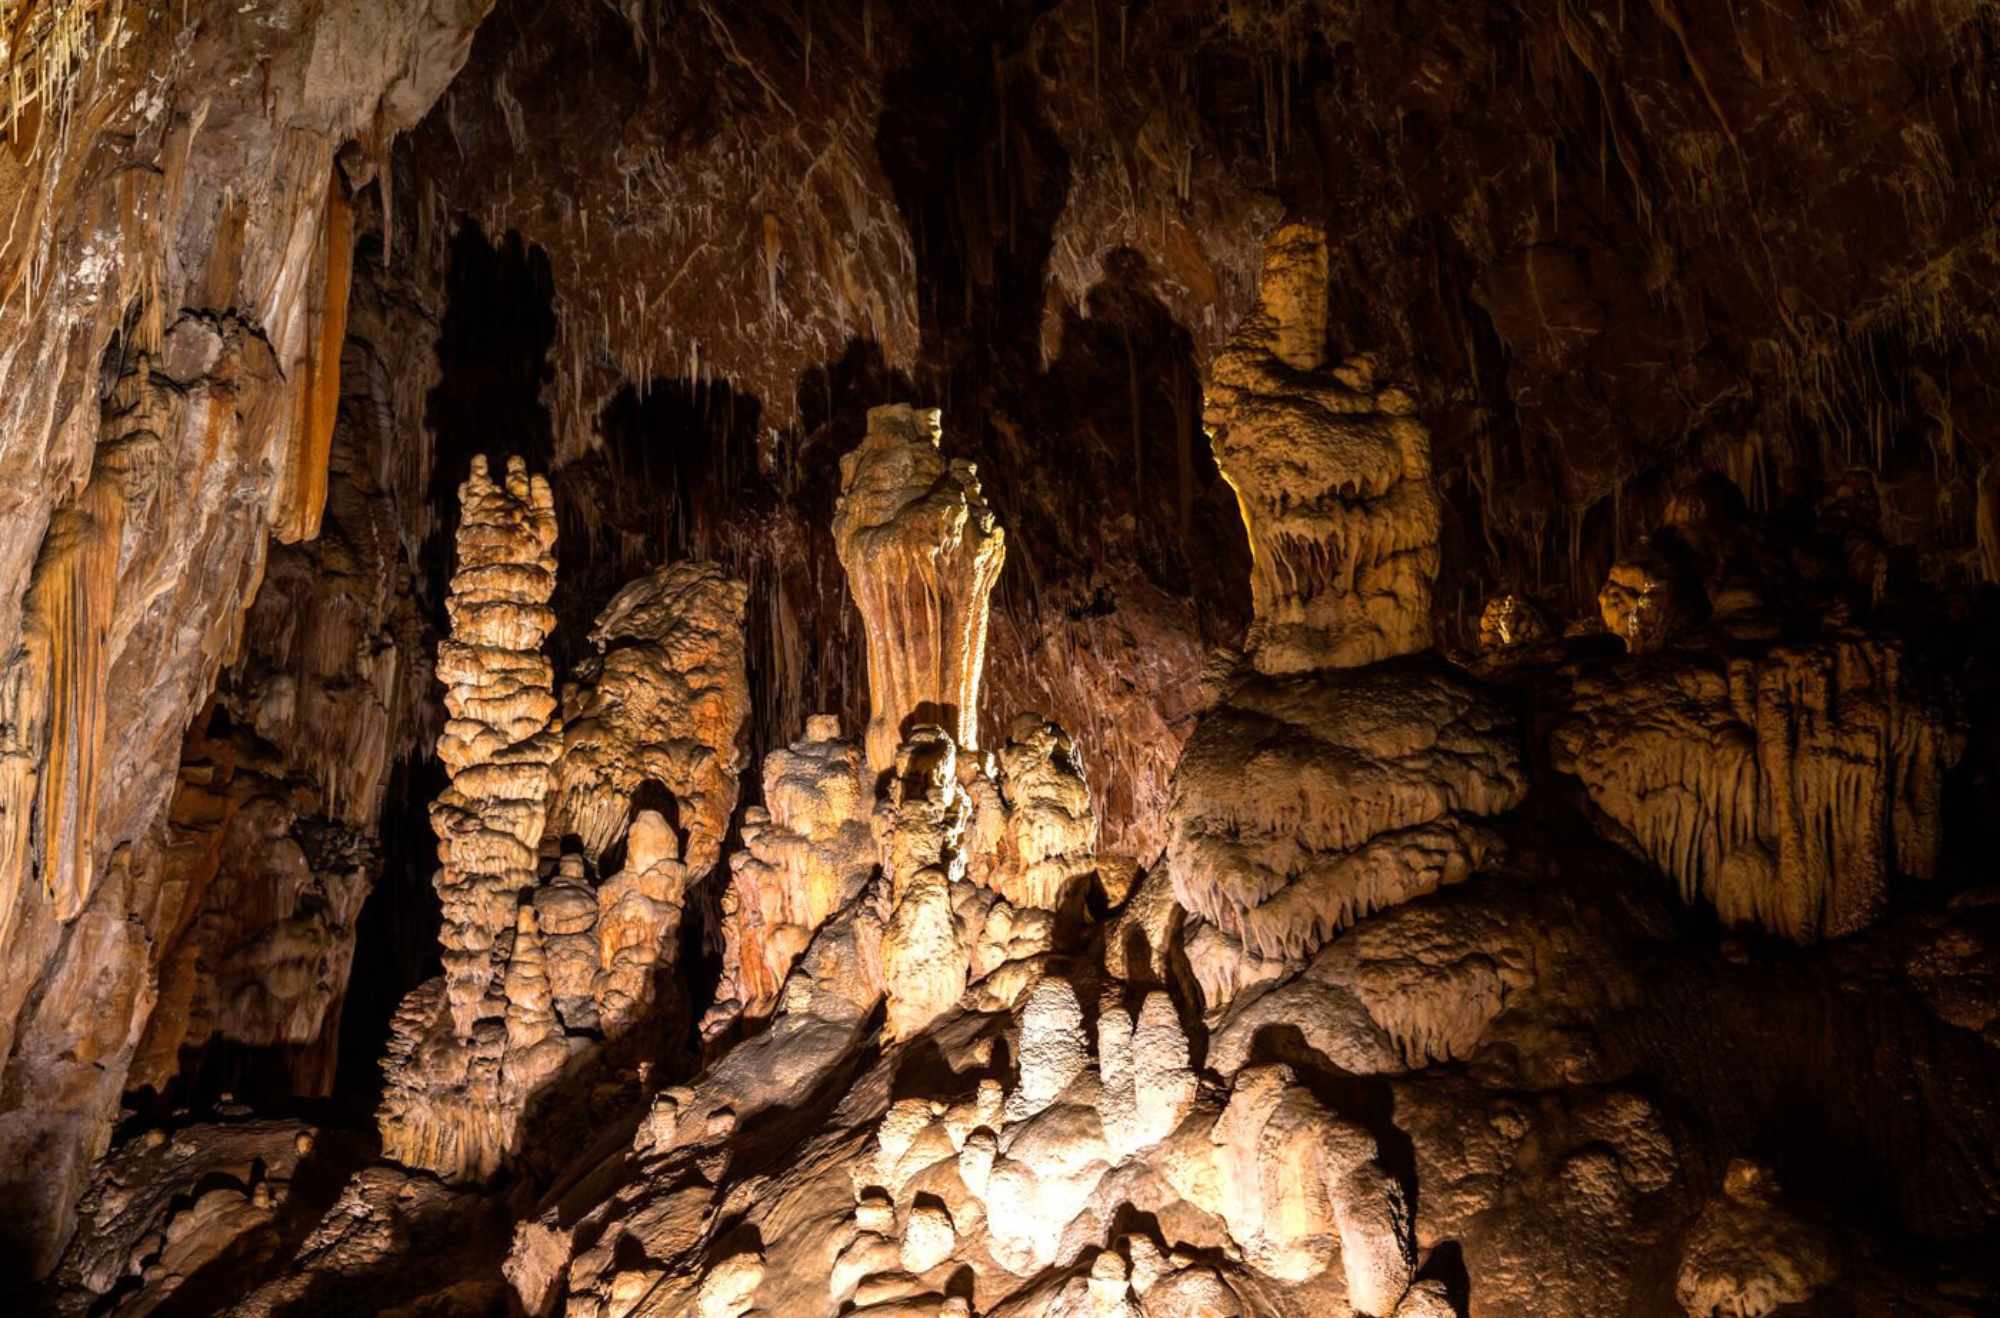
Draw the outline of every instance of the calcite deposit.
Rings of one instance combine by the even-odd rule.
[[[841,491],[832,526],[835,543],[866,626],[870,717],[865,740],[870,768],[878,774],[889,768],[900,742],[916,723],[934,723],[968,750],[978,745],[978,711],[987,637],[989,598],[1006,557],[1005,537],[983,497],[973,464],[941,454],[941,412],[893,405],[871,409],[863,443],[841,458]]]
[[[410,3],[0,1],[0,1313],[583,1318],[1707,1318],[2000,1312],[2000,891],[1984,859],[2000,846],[2000,433],[1992,425],[1996,39],[1989,5],[1472,3],[414,0]]]
[[[1943,779],[1962,751],[1948,696],[1912,671],[1899,645],[1831,628],[1817,640],[1765,646],[1750,651],[1684,650],[1649,661],[1579,671],[1569,709],[1550,734],[1555,768],[1576,775],[1618,839],[1675,881],[1685,900],[1705,902],[1728,924],[1753,924],[1800,941],[1856,932],[1880,916],[1898,882],[1930,878],[1939,860]]]
[[[685,841],[685,862],[698,880],[716,864],[736,804],[749,697],[744,669],[743,616],[746,587],[710,563],[675,563],[623,588],[607,607],[589,636],[600,657],[564,690],[562,756],[556,777],[553,827],[561,834],[576,834],[594,863],[623,835],[641,788],[648,783],[670,794]]]
[[[1237,495],[1253,552],[1252,590],[1255,619],[1246,645],[1259,672],[1276,674],[1361,665],[1429,647],[1431,588],[1438,569],[1439,500],[1431,478],[1430,444],[1411,396],[1401,389],[1377,387],[1375,362],[1363,356],[1328,365],[1326,234],[1311,225],[1288,224],[1266,244],[1258,306],[1216,358],[1206,392],[1204,418],[1219,467]]]

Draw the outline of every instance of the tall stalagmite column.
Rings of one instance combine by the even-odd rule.
[[[431,810],[442,866],[435,879],[442,901],[446,994],[457,1035],[469,1039],[476,1020],[505,1014],[495,944],[516,927],[520,894],[534,886],[551,776],[562,745],[552,726],[556,707],[551,663],[540,650],[556,619],[548,604],[555,580],[557,528],[550,489],[544,477],[529,477],[521,458],[510,458],[504,483],[494,483],[481,456],[460,491],[462,521],[457,536],[458,563],[447,604],[452,636],[440,644],[436,675],[447,687],[445,702],[450,717],[437,749],[452,779]]]
[[[865,440],[841,460],[842,488],[833,523],[834,538],[867,632],[871,713],[865,740],[870,771],[878,775],[892,766],[907,724],[934,724],[945,729],[960,748],[976,747],[979,692],[984,663],[989,597],[1005,558],[1004,536],[982,496],[974,464],[942,456],[939,411],[895,405],[870,409]]]

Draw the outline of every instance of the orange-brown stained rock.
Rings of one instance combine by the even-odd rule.
[[[841,459],[841,490],[833,525],[834,540],[866,628],[871,716],[865,741],[871,772],[888,770],[906,731],[916,723],[936,723],[967,751],[976,747],[990,595],[1005,559],[1005,536],[984,500],[973,464],[940,454],[940,412],[899,405],[870,408],[868,432],[860,445]]]

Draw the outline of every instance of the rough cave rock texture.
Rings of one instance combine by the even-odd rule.
[[[978,745],[979,692],[984,670],[990,596],[1005,559],[1005,537],[982,497],[974,465],[941,455],[941,413],[893,404],[871,410],[863,443],[841,459],[841,492],[832,529],[868,639],[870,716],[865,742],[872,772],[887,770],[913,721],[936,723],[968,751]]]
[[[415,990],[397,1011],[380,1122],[385,1155],[408,1166],[475,1178],[492,1174],[513,1146],[521,1103],[568,1058],[551,1005],[545,951],[535,907],[520,900],[534,886],[554,768],[562,748],[551,664],[540,649],[555,621],[547,602],[555,583],[557,534],[549,485],[516,458],[497,483],[481,456],[461,487],[457,563],[448,604],[453,631],[439,646],[436,675],[446,686],[447,721],[437,750],[452,779],[431,810],[441,864],[435,881],[443,906],[444,977]]]
[[[1236,488],[1255,557],[1247,665],[1195,727],[1177,771],[1167,863],[1181,904],[1207,924],[1188,938],[1188,954],[1210,1004],[1219,1006],[1276,966],[1306,959],[1333,934],[1365,915],[1466,879],[1489,848],[1477,817],[1505,812],[1526,790],[1511,721],[1499,705],[1441,666],[1403,658],[1429,647],[1431,585],[1436,572],[1437,502],[1430,478],[1427,436],[1400,393],[1376,394],[1365,361],[1326,370],[1325,239],[1315,228],[1290,223],[1274,234],[1267,252],[1259,310],[1217,358],[1208,422],[1220,466]]]
[[[72,34],[99,52],[47,85],[41,107],[15,123],[0,191],[14,220],[0,258],[0,398],[0,524],[0,653],[8,666],[0,689],[0,924],[8,951],[0,978],[0,1142],[8,1168],[38,1171],[8,1188],[24,1210],[10,1230],[37,1272],[51,1265],[91,1160],[104,1149],[125,1066],[151,1006],[146,943],[167,933],[150,919],[145,892],[124,881],[174,788],[177,743],[234,650],[272,538],[297,542],[321,529],[352,265],[352,204],[333,157],[350,138],[386,142],[416,123],[464,61],[487,0],[438,0],[373,12],[300,2],[249,10],[223,3],[151,13],[115,5],[49,47],[69,50]],[[107,360],[133,383],[106,400],[99,383]],[[65,1056],[88,1060],[89,1077],[58,1082]],[[24,35],[42,15],[31,5],[14,9]]]
[[[1990,1241],[2000,1232],[2000,901],[1984,860],[2000,843],[2000,433],[1994,426],[2000,17],[1989,4],[1663,1],[1598,14],[1561,1],[823,0],[270,0],[0,0],[0,913],[0,1284],[39,1280],[20,1312],[934,1318],[1472,1318],[2000,1312]]]
[[[736,802],[749,697],[744,669],[743,614],[747,588],[710,563],[680,563],[667,566],[618,592],[589,636],[601,657],[564,690],[562,760],[554,782],[557,799],[551,824],[559,835],[575,833],[594,863],[624,833],[640,788],[649,783],[670,793],[686,840],[684,861],[697,881],[716,865]]]
[[[1260,673],[1275,674],[1357,666],[1430,647],[1431,591],[1438,570],[1439,500],[1431,478],[1430,445],[1411,396],[1399,389],[1376,389],[1373,362],[1361,357],[1327,368],[1326,235],[1318,227],[1294,223],[1279,229],[1266,246],[1258,307],[1216,358],[1208,376],[1204,420],[1221,470],[1237,495],[1253,553],[1252,591],[1255,616],[1247,643],[1250,660]]]
[[[1684,900],[1706,902],[1729,924],[1752,924],[1801,942],[1856,932],[1880,916],[1898,879],[1928,879],[1936,868],[1941,840],[1943,779],[1964,749],[1947,698],[1909,668],[1898,644],[1849,630],[1810,643],[1773,645],[1747,654],[1688,649],[1578,674],[1569,711],[1550,734],[1554,767],[1577,776],[1618,839],[1675,881]]]

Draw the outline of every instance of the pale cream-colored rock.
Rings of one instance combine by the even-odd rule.
[[[834,540],[866,629],[871,714],[865,740],[870,771],[878,774],[890,768],[898,747],[913,724],[937,724],[966,750],[977,747],[980,687],[985,659],[989,597],[1005,558],[1005,537],[984,501],[972,463],[942,457],[940,412],[896,405],[871,408],[862,444],[841,459],[841,491],[833,523]]]
[[[697,1294],[697,1312],[700,1318],[740,1318],[754,1307],[755,1295],[765,1276],[764,1258],[752,1251],[731,1255],[719,1263],[703,1278]]]
[[[1189,1045],[1169,994],[1157,991],[1147,994],[1135,1018],[1115,1003],[1106,1003],[1099,1014],[1097,1031],[1101,1095],[1098,1103],[1106,1142],[1114,1161],[1160,1143],[1175,1131],[1195,1103],[1198,1082],[1190,1066]]]
[[[717,1011],[705,1031],[738,1014],[753,1021],[769,1015],[784,981],[818,929],[837,911],[853,902],[869,880],[878,855],[869,824],[873,801],[859,745],[842,739],[837,717],[817,714],[808,719],[805,739],[766,755],[763,768],[764,804],[746,809],[742,826],[744,849],[731,856],[731,878],[721,897],[723,968]]]
[[[552,766],[561,750],[554,728],[553,668],[539,650],[555,620],[546,602],[554,588],[556,525],[552,494],[545,479],[529,476],[520,457],[511,458],[503,481],[492,481],[484,457],[476,457],[461,490],[457,565],[447,606],[453,633],[439,648],[436,674],[446,687],[447,722],[437,751],[452,781],[431,811],[442,863],[436,881],[443,904],[447,998],[457,1036],[468,1039],[476,1019],[500,1014],[494,981],[503,968],[495,944],[514,925],[517,897],[534,885]]]
[[[1801,942],[1853,933],[1876,919],[1898,877],[1926,878],[1935,870],[1941,841],[1944,776],[1963,752],[1964,741],[1947,706],[1908,672],[1900,647],[1888,640],[1837,631],[1822,639],[1727,655],[1699,649],[1577,673],[1568,714],[1551,730],[1553,767],[1578,777],[1616,840],[1675,880],[1685,901],[1705,900],[1729,924],[1754,924]]]
[[[686,842],[684,858],[691,881],[700,881],[717,862],[736,802],[750,707],[742,629],[748,588],[709,562],[680,562],[667,565],[622,588],[600,615],[589,637],[599,654],[581,667],[577,681],[565,685],[563,696],[563,754],[556,773],[553,827],[581,838],[586,854],[596,861],[624,835],[641,785],[650,783],[672,794]]]
[[[1213,361],[1205,393],[1204,422],[1221,471],[1236,493],[1252,548],[1253,623],[1246,648],[1257,670],[1271,674],[1356,666],[1428,648],[1431,638],[1430,599],[1438,561],[1440,502],[1431,482],[1430,440],[1407,393],[1375,385],[1373,361],[1359,357],[1326,369],[1326,236],[1316,227],[1292,222],[1280,228],[1266,245],[1259,307]]]
[[[964,882],[965,860],[962,847],[970,806],[956,770],[957,749],[944,729],[920,725],[897,751],[887,792],[874,814],[874,831],[882,852],[890,907],[881,953],[887,1008],[884,1032],[889,1039],[908,1038],[957,1001],[967,987],[971,952],[961,938],[954,914],[953,886]]]
[[[957,1242],[951,1214],[941,1204],[920,1204],[912,1209],[904,1226],[899,1256],[903,1270],[913,1274],[923,1274],[950,1258]]]
[[[1006,1100],[1002,1118],[1011,1124],[1038,1114],[1068,1090],[1089,1063],[1089,1048],[1082,1007],[1072,986],[1064,979],[1052,977],[1041,980],[1031,991],[1021,1014],[1018,1083]]]
[[[1183,1141],[1164,1155],[1162,1173],[1186,1199],[1222,1217],[1247,1262],[1270,1277],[1295,1282],[1315,1276],[1327,1266],[1330,1242],[1337,1238],[1351,1302],[1358,1313],[1389,1315],[1410,1284],[1416,1264],[1412,1217],[1399,1185],[1377,1164],[1374,1138],[1359,1127],[1331,1115],[1282,1065],[1263,1065],[1238,1072],[1229,1100],[1203,1140]]]
[[[974,880],[996,891],[1015,907],[1052,911],[1082,899],[1084,885],[1097,868],[1098,827],[1079,747],[1063,729],[1032,712],[1014,717],[1006,741],[992,757],[995,775],[972,774],[968,787],[975,800],[971,873]]]
[[[1837,1267],[1831,1240],[1781,1205],[1776,1180],[1768,1168],[1738,1159],[1726,1171],[1721,1195],[1704,1210],[1688,1235],[1674,1294],[1690,1318],[1761,1318],[1787,1305],[1802,1304],[1836,1277]]]
[[[452,779],[430,811],[439,842],[444,977],[410,993],[393,1018],[379,1118],[385,1157],[450,1177],[482,1178],[493,1173],[513,1149],[522,1105],[567,1061],[534,904],[522,901],[534,887],[554,763],[561,751],[550,663],[539,650],[555,620],[547,601],[554,585],[556,525],[550,486],[513,457],[503,481],[495,483],[480,456],[462,486],[457,565],[447,603],[453,634],[440,643],[437,668],[448,716],[437,750]]]
[[[630,1026],[654,1004],[657,965],[671,953],[680,926],[683,896],[691,874],[679,855],[679,843],[673,829],[658,812],[642,808],[634,817],[627,835],[626,865],[597,888],[598,913],[595,928],[599,972],[594,987],[598,1021],[607,1032],[618,1032]]]
[[[1464,880],[1492,845],[1475,817],[1500,813],[1517,803],[1527,787],[1509,720],[1499,706],[1441,665],[1403,661],[1281,678],[1249,676],[1238,683],[1223,705],[1202,716],[1177,772],[1172,833],[1166,860],[1180,902],[1255,957],[1270,961],[1298,960],[1362,916]]]

